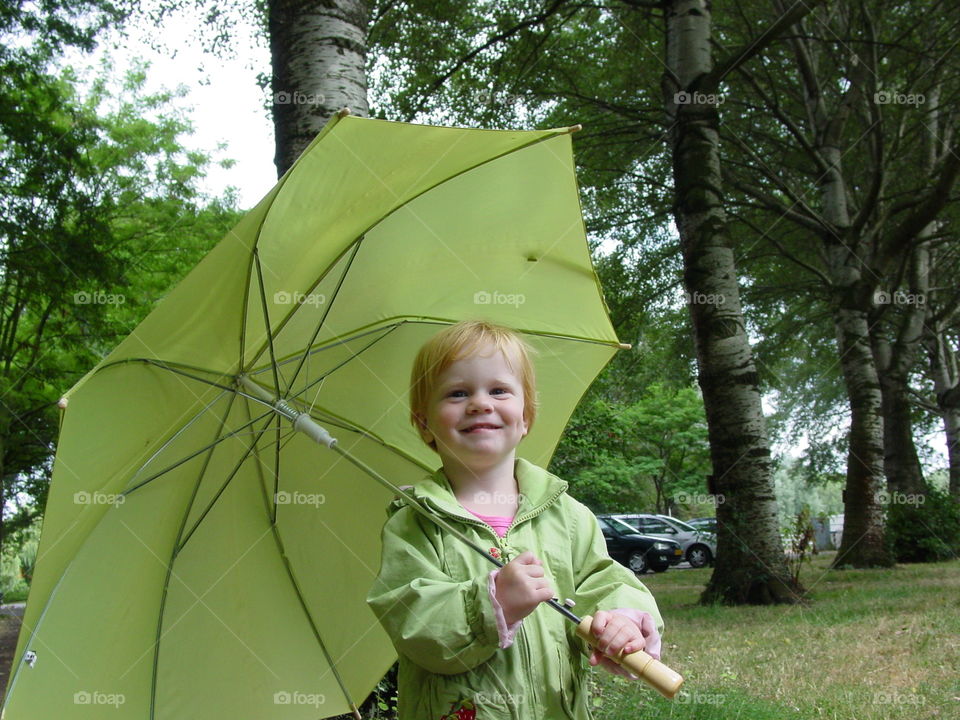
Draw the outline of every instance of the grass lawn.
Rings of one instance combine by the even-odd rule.
[[[810,592],[808,606],[776,607],[703,607],[695,604],[712,570],[673,570],[642,578],[655,595],[665,620],[664,661],[685,677],[685,687],[674,701],[666,701],[642,683],[623,680],[605,673],[595,673],[596,720],[675,718],[705,720],[768,720],[826,718],[840,720],[937,719],[960,718],[960,561],[900,566],[887,570],[829,570],[832,553],[819,555],[802,573],[801,582]]]

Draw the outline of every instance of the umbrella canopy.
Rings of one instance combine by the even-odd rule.
[[[421,344],[446,324],[475,317],[518,328],[536,351],[540,414],[517,454],[545,465],[579,397],[618,347],[590,261],[573,167],[569,129],[516,132],[430,127],[342,116],[333,119],[283,178],[123,342],[68,393],[34,577],[4,708],[4,719],[103,717],[106,705],[112,718],[329,717],[364,699],[396,658],[394,648],[363,599],[379,568],[379,533],[391,495],[338,455],[319,447],[238,388],[241,375],[328,428],[345,448],[398,484],[415,483],[440,463],[409,425],[407,395],[411,362]]]

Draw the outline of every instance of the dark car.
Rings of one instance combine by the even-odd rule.
[[[608,515],[598,515],[597,519],[607,545],[608,554],[615,560],[626,566],[637,574],[641,574],[651,569],[657,572],[662,572],[683,560],[683,550],[679,544],[671,540],[640,535],[629,525]]]
[[[650,536],[663,538],[675,541],[683,548],[685,558],[693,568],[700,568],[712,563],[716,553],[716,538],[714,534],[699,530],[688,524],[670,516],[649,514],[618,514],[613,516],[634,528],[635,532]]]

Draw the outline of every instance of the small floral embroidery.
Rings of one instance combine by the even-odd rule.
[[[497,559],[501,559],[501,554],[499,548],[495,547],[491,547],[489,550],[489,554],[493,557]]]
[[[441,716],[439,720],[476,720],[477,714],[476,707],[472,701],[466,700],[458,700],[451,703],[450,712]],[[454,707],[458,705],[459,703],[459,707]]]

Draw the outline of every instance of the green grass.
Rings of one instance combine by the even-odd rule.
[[[760,607],[699,606],[697,600],[712,570],[674,570],[642,578],[656,596],[666,623],[663,660],[687,679],[680,695],[671,702],[662,698],[643,684],[596,673],[597,720],[646,719],[748,720],[829,718],[833,720],[885,720],[904,717],[913,720],[960,718],[960,561],[900,566],[883,570],[829,570],[832,554],[822,554],[805,568],[800,580],[809,591],[809,605]]]

